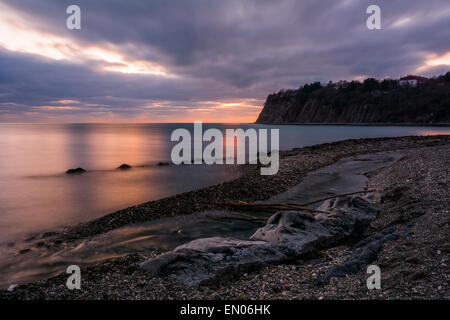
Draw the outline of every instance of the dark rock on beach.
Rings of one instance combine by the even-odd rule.
[[[378,233],[359,242],[354,248],[347,262],[341,265],[335,267],[327,272],[315,282],[315,285],[323,285],[328,284],[331,278],[340,278],[352,274],[354,274],[361,270],[375,260],[384,243],[396,240],[401,237],[393,232],[397,229],[393,226],[391,226]]]
[[[285,258],[281,251],[268,243],[263,241],[249,241],[227,238],[213,237],[215,238],[208,238],[198,239],[178,247],[173,251],[149,260],[141,264],[141,268],[146,271],[152,276],[168,276],[175,279],[179,282],[189,285],[208,284],[215,284],[222,283],[227,280],[237,279],[239,274],[253,270],[268,263],[279,261]]]

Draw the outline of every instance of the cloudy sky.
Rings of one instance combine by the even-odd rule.
[[[190,122],[198,119],[207,122],[251,122],[255,120],[268,94],[284,88],[296,88],[307,82],[374,77],[398,77],[408,74],[433,76],[450,70],[450,0],[444,0],[225,0],[69,0],[0,0],[0,122]],[[66,7],[76,3],[81,9],[82,30],[67,30],[66,25]],[[371,3],[381,6],[382,30],[369,30],[366,26],[367,8]]]

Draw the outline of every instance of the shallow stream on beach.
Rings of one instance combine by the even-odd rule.
[[[2,258],[0,262],[0,288],[6,288],[12,284],[32,282],[50,277],[65,271],[68,266],[73,264],[84,265],[100,262],[108,259],[153,249],[169,250],[195,239],[216,236],[247,239],[265,222],[238,220],[234,219],[241,216],[231,211],[219,210],[211,210],[190,215],[169,217],[138,224],[123,227],[74,244],[63,244],[57,249],[48,249],[43,246],[39,247],[37,243],[43,239],[30,240],[26,245],[2,245],[0,249]],[[365,173],[387,166],[401,157],[399,153],[390,152],[344,158],[332,165],[316,170],[305,177],[301,183],[285,192],[263,202],[287,202],[304,203],[339,194],[361,191],[365,188],[367,179]],[[252,212],[251,215],[266,218],[274,213]],[[319,206],[321,202],[314,205]]]

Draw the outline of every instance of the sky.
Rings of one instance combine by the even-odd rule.
[[[396,79],[407,74],[415,74],[430,77],[450,71],[450,1],[446,0],[275,0],[69,0],[0,0],[0,123],[143,122],[190,122],[194,121],[246,123],[255,121],[268,94],[284,89],[297,88],[306,83],[361,79],[369,77]],[[376,3],[381,9],[381,30],[368,30],[366,7]],[[68,30],[66,8],[73,3],[81,8],[81,30]]]

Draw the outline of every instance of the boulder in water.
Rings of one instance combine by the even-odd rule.
[[[82,174],[88,171],[84,170],[86,169],[81,168],[77,168],[75,169],[70,169],[66,171],[66,174]]]
[[[122,170],[128,170],[132,168],[133,167],[127,164],[122,164],[122,165],[117,168],[117,169]]]

